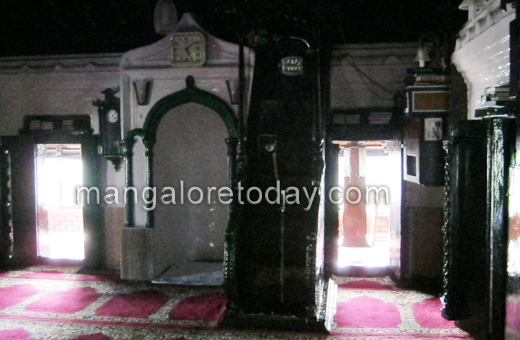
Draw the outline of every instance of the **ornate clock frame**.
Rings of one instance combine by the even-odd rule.
[[[114,95],[120,90],[118,89],[107,88],[101,92],[105,96],[104,100],[96,100],[91,103],[98,108],[100,133],[102,144],[102,155],[108,160],[112,162],[116,171],[120,169],[122,160],[121,147],[121,142],[122,138],[121,131],[121,120],[120,99]]]

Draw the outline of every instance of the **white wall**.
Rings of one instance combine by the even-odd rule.
[[[109,87],[119,87],[119,75],[118,71],[119,55],[97,55],[42,57],[28,57],[0,58],[0,135],[16,135],[22,127],[23,117],[27,115],[48,115],[83,114],[92,116],[92,126],[97,134],[99,130],[97,108],[92,105],[92,100],[104,98],[101,91]]]
[[[348,109],[368,107],[393,107],[393,94],[398,91],[404,91],[407,74],[407,69],[418,66],[414,61],[417,48],[417,44],[410,44],[370,44],[340,45],[335,47],[332,57],[331,74],[331,108],[337,108]],[[353,64],[379,84],[388,89],[391,93],[386,92],[361,75]]]

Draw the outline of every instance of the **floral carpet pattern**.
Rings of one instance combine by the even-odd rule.
[[[329,334],[284,332],[265,330],[248,331],[218,328],[218,322],[225,309],[226,298],[220,287],[193,287],[162,285],[153,285],[149,283],[120,281],[117,275],[106,273],[78,274],[78,267],[52,268],[42,266],[29,268],[19,271],[0,273],[0,339],[21,340],[40,340],[44,339],[61,340],[142,340],[165,339],[169,340],[224,339],[386,339],[470,339],[469,335],[455,327],[453,323],[442,319],[439,312],[440,299],[412,291],[395,289],[390,279],[352,278],[335,278],[339,286],[335,330]]]

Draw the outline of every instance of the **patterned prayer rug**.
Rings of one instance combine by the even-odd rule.
[[[354,339],[470,339],[468,334],[456,328],[453,322],[445,321],[440,315],[441,304],[438,298],[406,290],[397,290],[389,279],[357,278],[335,278],[339,285],[337,311],[335,319],[336,327],[329,335],[262,330],[254,331],[235,330],[218,328],[217,324],[225,309],[226,298],[220,287],[191,287],[120,281],[115,274],[77,274],[77,267],[51,268],[42,266],[4,273],[0,273],[0,339],[21,340],[124,340],[142,340],[165,339],[171,340],[220,339]]]

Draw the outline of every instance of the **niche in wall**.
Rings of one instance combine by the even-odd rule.
[[[154,252],[154,268],[166,271],[154,282],[167,283],[200,284],[221,284],[223,280],[223,262],[225,235],[228,224],[228,205],[219,202],[217,189],[228,186],[229,172],[226,140],[229,136],[225,123],[217,113],[208,107],[193,103],[189,103],[174,108],[163,117],[158,127],[154,149],[154,185],[157,189],[157,204],[154,211],[155,219],[153,244]],[[166,187],[174,188],[175,204],[163,204],[161,197],[166,194],[170,195],[165,200],[172,202],[172,191]],[[216,188],[208,197],[208,188]],[[198,187],[202,190],[193,189],[189,196],[190,188]]]

